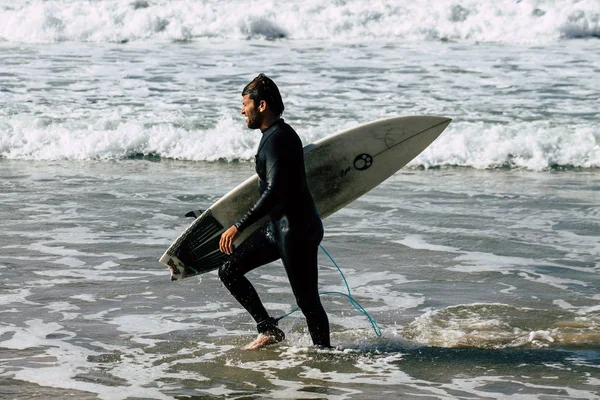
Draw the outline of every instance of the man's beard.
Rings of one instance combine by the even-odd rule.
[[[264,118],[264,116],[259,113],[258,110],[254,109],[253,111],[246,114],[246,118],[248,118],[248,128],[253,129],[259,129],[262,125]]]
[[[259,129],[262,124],[262,119],[258,112],[251,112],[253,113],[249,113],[246,115],[248,119],[248,123],[247,125],[249,129]]]

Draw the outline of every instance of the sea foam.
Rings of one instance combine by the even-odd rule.
[[[139,157],[158,157],[166,159],[197,161],[249,161],[253,159],[260,135],[249,131],[237,120],[237,116],[222,116],[214,126],[205,129],[191,130],[168,123],[146,126],[140,121],[115,122],[110,124],[100,121],[80,126],[73,126],[71,122],[44,124],[34,121],[0,119],[0,158],[28,160],[103,160]],[[456,121],[452,123],[435,142],[408,165],[413,168],[430,168],[450,166],[470,167],[479,169],[500,168],[519,168],[531,170],[543,170],[555,168],[600,168],[600,133],[590,125],[556,126],[547,121],[518,122],[507,124]],[[340,129],[325,125],[319,128],[305,129],[300,126],[294,126],[305,144],[334,133]],[[316,136],[315,131],[322,132]]]
[[[414,41],[427,40],[463,40],[520,43],[544,42],[573,38],[600,37],[600,3],[596,0],[504,0],[493,2],[474,0],[458,2],[452,0],[399,2],[392,0],[341,0],[326,2],[315,0],[277,2],[252,0],[244,2],[243,8],[235,0],[184,1],[152,0],[118,1],[110,0],[87,2],[68,0],[48,1],[36,0],[25,1],[15,4],[10,0],[0,0],[0,39],[11,42],[43,43],[67,41],[118,42],[160,39],[165,40],[185,41],[201,38],[243,39],[252,37],[302,39],[389,39]]]

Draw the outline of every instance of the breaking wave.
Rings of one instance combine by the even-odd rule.
[[[234,0],[217,1],[209,0],[202,1],[134,0],[125,1],[111,0],[84,2],[69,0],[48,1],[34,0],[15,3],[8,0],[0,0],[0,40],[12,42],[41,43],[69,41],[100,42],[119,42],[153,40],[187,41],[202,38],[239,39],[256,38],[279,39],[323,39],[327,40],[376,39],[417,41],[428,40],[467,40],[489,42],[532,43],[578,38],[600,38],[600,3],[596,0],[504,0],[493,2],[478,0],[456,1],[452,0],[399,2],[391,0],[339,0],[328,2],[315,0],[276,2],[249,0],[242,7]]]

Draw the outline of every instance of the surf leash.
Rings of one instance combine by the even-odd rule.
[[[339,295],[347,297],[353,307],[367,318],[371,325],[374,331],[377,336],[382,336],[382,332],[378,324],[352,295],[350,287],[344,274],[339,266],[333,258],[321,244],[320,247],[332,262],[339,272],[346,287],[347,293],[331,291],[325,292],[320,292],[320,294],[325,295]],[[293,310],[282,316],[276,319],[277,322],[300,310],[299,306]]]

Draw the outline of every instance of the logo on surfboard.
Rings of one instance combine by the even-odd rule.
[[[357,156],[354,160],[354,167],[358,170],[365,170],[369,168],[372,164],[373,162],[373,158],[370,154],[362,153]]]

